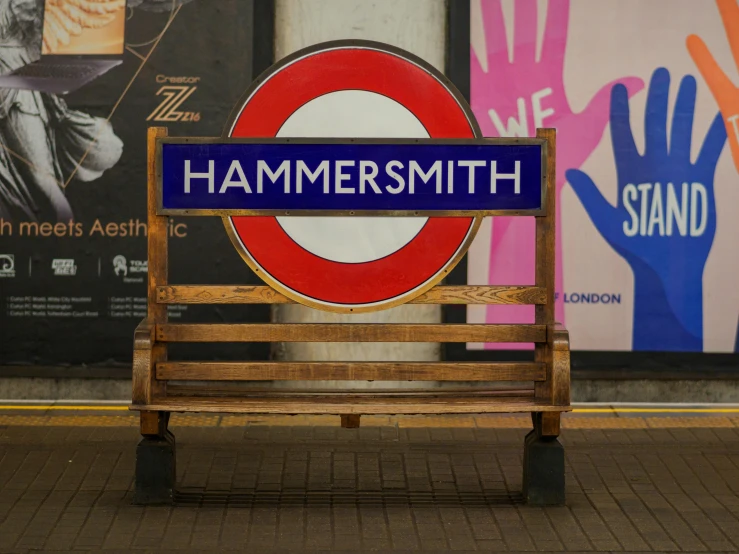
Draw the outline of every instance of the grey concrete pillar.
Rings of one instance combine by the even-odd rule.
[[[294,51],[323,41],[354,38],[381,41],[410,51],[443,71],[444,67],[446,13],[444,0],[277,0],[276,5],[275,52],[278,60]],[[432,361],[439,359],[439,345],[427,343],[299,343],[286,343],[275,346],[278,359],[311,361],[328,360],[363,360],[367,361],[400,360]],[[275,307],[273,320],[277,322],[377,322],[435,323],[441,320],[440,306],[408,305],[370,314],[333,314],[296,305],[284,305]]]

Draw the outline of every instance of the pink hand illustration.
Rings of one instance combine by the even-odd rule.
[[[569,0],[549,0],[540,60],[536,61],[537,0],[515,0],[513,60],[509,61],[505,27],[500,0],[481,0],[487,58],[487,71],[473,51],[471,61],[472,107],[485,136],[534,136],[537,128],[554,126],[557,130],[557,186],[556,285],[557,294],[556,315],[558,321],[564,322],[562,252],[559,196],[565,181],[565,170],[579,168],[600,142],[609,117],[610,91],[615,84],[622,83],[627,87],[630,96],[641,90],[645,84],[640,78],[630,77],[616,80],[603,86],[580,113],[573,113],[566,96],[563,75],[569,13]],[[534,280],[534,218],[516,218],[494,217],[493,222],[489,278],[490,284],[532,284]],[[486,321],[491,322],[533,322],[533,307],[503,306],[489,306]]]

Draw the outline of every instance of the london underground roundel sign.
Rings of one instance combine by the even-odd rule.
[[[379,138],[386,140],[424,138],[464,139],[481,138],[480,130],[468,105],[442,74],[417,57],[381,44],[361,41],[337,41],[302,50],[279,62],[257,80],[236,107],[224,132],[227,137],[303,137],[348,139]],[[228,234],[246,262],[268,284],[301,304],[332,311],[347,312],[373,311],[401,304],[424,292],[445,276],[464,255],[480,225],[481,217],[365,217],[353,215],[347,217],[325,216],[237,216],[223,218]]]
[[[544,138],[483,139],[468,106],[438,72],[412,55],[372,42],[333,42],[298,52],[271,69],[252,86],[234,113],[221,139],[165,137],[156,140],[157,215],[221,215],[231,238],[250,267],[275,289],[303,304],[331,311],[356,312],[383,309],[412,300],[439,281],[463,257],[484,215],[543,215],[546,145]]]

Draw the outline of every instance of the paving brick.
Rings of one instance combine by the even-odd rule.
[[[316,428],[307,417],[272,419],[273,424],[251,423],[268,419],[232,416],[172,418],[178,441],[178,479],[183,501],[173,508],[141,508],[130,505],[137,433],[133,418],[75,416],[66,428],[58,418],[47,416],[14,420],[28,425],[0,428],[0,552],[35,550],[120,551],[346,551],[629,551],[738,551],[739,543],[739,420],[725,418],[655,421],[662,418],[566,418],[562,440],[567,454],[567,507],[535,508],[520,505],[522,439],[530,424],[525,416],[493,416],[481,418],[378,418],[360,429],[339,429],[337,418],[324,418]]]

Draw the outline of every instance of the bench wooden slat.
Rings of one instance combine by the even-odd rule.
[[[433,397],[419,396],[409,396],[355,395],[346,392],[341,395],[291,396],[265,398],[180,396],[155,399],[148,405],[133,405],[130,409],[139,410],[178,412],[220,412],[266,414],[442,414],[528,412],[555,412],[570,411],[570,406],[555,406],[545,401],[531,397],[513,397],[457,396],[451,397],[439,395]]]
[[[216,398],[255,398],[259,399],[292,398],[340,397],[347,395],[353,398],[390,398],[395,397],[412,398],[435,398],[442,397],[446,398],[495,397],[532,397],[536,394],[534,386],[522,388],[518,387],[483,388],[457,387],[451,389],[425,388],[391,389],[386,388],[369,390],[355,389],[332,390],[322,389],[303,389],[299,388],[283,389],[271,389],[255,387],[242,387],[243,383],[229,382],[216,385],[210,382],[206,384],[189,382],[170,382],[167,387],[166,398],[171,399],[179,397]]]
[[[373,389],[367,392],[360,389],[287,389],[243,388],[237,385],[243,384],[233,382],[214,385],[209,382],[204,386],[190,382],[183,383],[178,381],[168,384],[166,398],[173,398],[182,396],[203,398],[208,397],[235,398],[308,398],[336,396],[348,396],[360,398],[373,397],[389,398],[395,396],[401,396],[405,398],[417,397],[430,398],[441,397],[448,398],[493,396],[510,397],[533,396],[535,391],[533,386],[524,388],[502,387],[493,389],[473,388],[466,387],[449,389]]]
[[[428,381],[539,381],[545,379],[546,371],[544,363],[528,362],[468,363],[464,362],[240,362],[170,362],[156,364],[156,378],[164,380],[260,381],[283,380],[353,380],[402,381],[407,380]]]
[[[164,304],[280,304],[293,303],[295,302],[268,286],[227,286],[187,285],[171,285],[157,288],[157,302]],[[467,304],[538,305],[546,302],[546,292],[543,288],[532,286],[466,286],[436,286],[408,303],[415,304]]]
[[[542,342],[546,341],[546,325],[426,324],[288,324],[271,323],[267,324],[165,324],[156,326],[156,340],[167,342]]]

